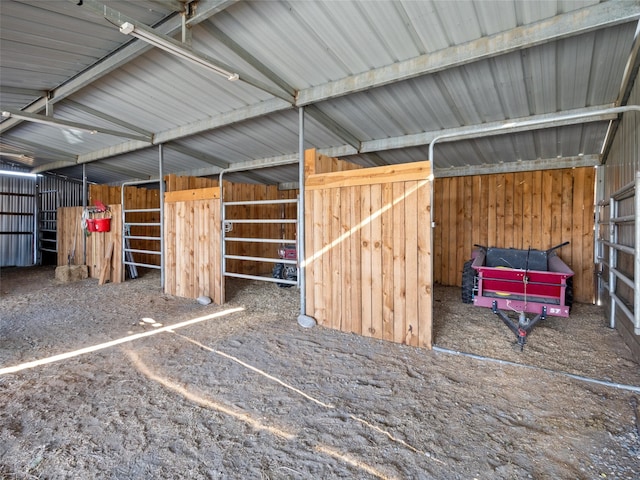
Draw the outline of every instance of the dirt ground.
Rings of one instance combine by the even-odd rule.
[[[460,303],[458,288],[435,288],[434,330],[436,349],[430,351],[320,328],[304,329],[297,324],[298,291],[258,282],[229,281],[228,304],[203,306],[194,301],[162,294],[157,271],[127,283],[98,286],[94,278],[66,285],[55,282],[53,267],[0,270],[0,477],[10,479],[171,479],[175,478],[214,479],[631,479],[640,477],[640,434],[639,429],[640,369],[616,331],[608,329],[600,307],[576,304],[569,319],[550,318],[534,329],[523,352],[515,344],[515,337],[491,311]]]

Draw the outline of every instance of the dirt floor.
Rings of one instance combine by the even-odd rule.
[[[549,318],[533,331],[522,353],[509,329],[489,310],[462,304],[458,288],[435,288],[434,336],[437,348],[430,351],[320,328],[304,329],[297,324],[298,291],[258,282],[229,282],[228,304],[203,306],[194,301],[162,294],[157,271],[127,283],[98,286],[94,278],[66,285],[55,282],[53,267],[0,270],[0,477],[10,479],[167,479],[171,478],[216,479],[631,479],[640,477],[640,439],[639,430],[640,369],[616,332],[607,328],[601,308],[576,304],[569,319]]]

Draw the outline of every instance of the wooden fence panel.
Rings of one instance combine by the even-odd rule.
[[[313,316],[323,326],[416,346],[431,347],[431,312],[432,276],[431,272],[430,201],[431,183],[426,180],[430,172],[428,161],[408,166],[378,167],[351,171],[344,169],[338,173],[309,174],[306,179],[306,230],[307,314]],[[313,171],[313,167],[306,165],[305,172]]]
[[[107,276],[108,280],[113,283],[120,283],[125,279],[120,255],[122,238],[121,205],[108,205],[112,214],[110,232],[92,232],[87,235],[81,226],[83,207],[63,207],[58,209],[57,216],[58,220],[57,224],[58,254],[57,264],[60,266],[69,264],[69,255],[74,251],[74,258],[71,264],[78,265],[83,264],[84,255],[86,251],[86,263],[90,278],[99,278],[110,244],[113,243],[113,252],[110,258],[110,265]],[[86,239],[86,250],[84,250]]]
[[[489,246],[526,249],[530,247],[545,250],[566,241],[572,242],[557,252],[562,259],[575,272],[574,283],[574,299],[579,302],[592,303],[594,296],[593,267],[593,212],[595,172],[591,167],[559,170],[489,175],[474,177],[471,182],[457,178],[440,178],[436,180],[434,210],[436,225],[434,241],[434,276],[436,283],[461,286],[461,272],[463,263],[470,258],[474,243]],[[463,197],[457,193],[462,185],[465,190]],[[468,219],[469,211],[473,211],[473,219]]]
[[[166,192],[165,200],[165,293],[190,298],[196,298],[203,295],[209,296],[215,304],[222,304],[224,300],[224,285],[221,278],[220,257],[220,201],[218,188],[209,188],[209,199],[204,195],[195,195],[195,200],[186,199],[184,191]]]

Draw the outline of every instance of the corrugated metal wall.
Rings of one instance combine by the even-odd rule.
[[[625,114],[616,134],[607,162],[599,173],[601,184],[598,189],[598,201],[609,198],[611,194],[635,180],[636,172],[640,171],[640,113],[630,112]],[[640,336],[633,333],[634,329],[631,323],[623,313],[617,311],[615,322],[617,327],[638,358],[640,358]],[[639,240],[635,238],[634,224],[621,225],[618,231],[618,243],[631,247]],[[618,256],[618,269],[622,271],[631,279],[634,275],[634,256],[619,251]],[[616,287],[616,293],[633,311],[634,291],[622,282],[618,281]],[[634,200],[631,198],[618,203],[618,217],[635,214]],[[640,81],[637,80],[627,104],[640,105]],[[599,293],[600,297],[607,306],[605,313],[609,315],[609,299],[607,291],[601,289]],[[608,226],[604,225],[601,231],[608,241]],[[603,253],[606,259],[609,254],[608,249],[605,245]],[[609,216],[609,207],[603,209],[603,214]],[[609,275],[606,267],[602,275]],[[637,304],[634,308],[640,308]]]
[[[33,247],[34,235],[36,178],[32,178],[7,175],[0,175],[0,266],[24,266],[33,264]],[[5,170],[11,170],[15,172],[21,171],[5,167]]]
[[[42,261],[46,262],[49,254],[55,265],[56,233],[56,209],[61,206],[82,206],[82,186],[80,182],[53,176],[23,177],[8,175],[0,175],[0,267],[15,266],[28,266]],[[20,171],[3,165],[2,170]],[[44,252],[36,252],[40,248],[45,248]],[[45,250],[52,250],[51,254]]]
[[[38,251],[36,259],[37,263],[57,265],[57,209],[63,207],[82,206],[82,183],[77,181],[55,176],[43,176],[38,178],[37,187],[38,242],[36,247]]]

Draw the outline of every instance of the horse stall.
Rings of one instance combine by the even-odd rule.
[[[159,268],[159,242],[154,239],[159,238],[159,190],[128,186],[123,191],[121,186],[89,185],[89,199],[87,208],[79,207],[65,207],[58,209],[58,266],[86,264],[89,278],[98,278],[101,284],[108,280],[113,283],[121,283],[127,276],[134,279],[138,271],[123,263],[123,244],[129,250],[128,257],[137,263]],[[128,211],[123,229],[123,197],[125,202],[124,207]],[[103,212],[100,205],[104,205],[107,209]],[[95,222],[102,222],[98,228]]]
[[[102,283],[108,280],[115,284],[124,281],[124,271],[118,256],[122,239],[121,205],[113,205],[107,205],[108,209],[106,212],[92,212],[88,215],[82,215],[86,210],[82,207],[62,207],[57,210],[57,236],[58,242],[57,263],[58,267],[86,266],[86,270],[89,278],[96,278]],[[97,219],[109,219],[108,230],[90,231],[86,228],[86,219],[94,220]]]
[[[277,282],[272,273],[275,265],[281,262],[278,253],[283,246],[296,243],[297,205],[297,189],[281,190],[275,185],[249,184],[223,181],[222,195],[216,179],[195,188],[182,188],[185,184],[173,186],[168,182],[165,197],[165,217],[166,278],[165,289],[166,293],[189,298],[208,296],[217,305],[225,302],[225,277]],[[295,265],[296,259],[289,261]]]
[[[409,345],[432,348],[431,194],[430,163],[424,162],[369,168],[361,168],[347,162],[318,155],[314,149],[305,152],[305,228],[306,314],[314,317],[321,326]]]
[[[220,273],[220,189],[208,182],[202,183],[196,188],[189,188],[186,184],[179,185],[168,182],[164,202],[165,280],[165,292],[172,295],[193,298],[209,296],[215,304],[224,304],[224,291]]]

